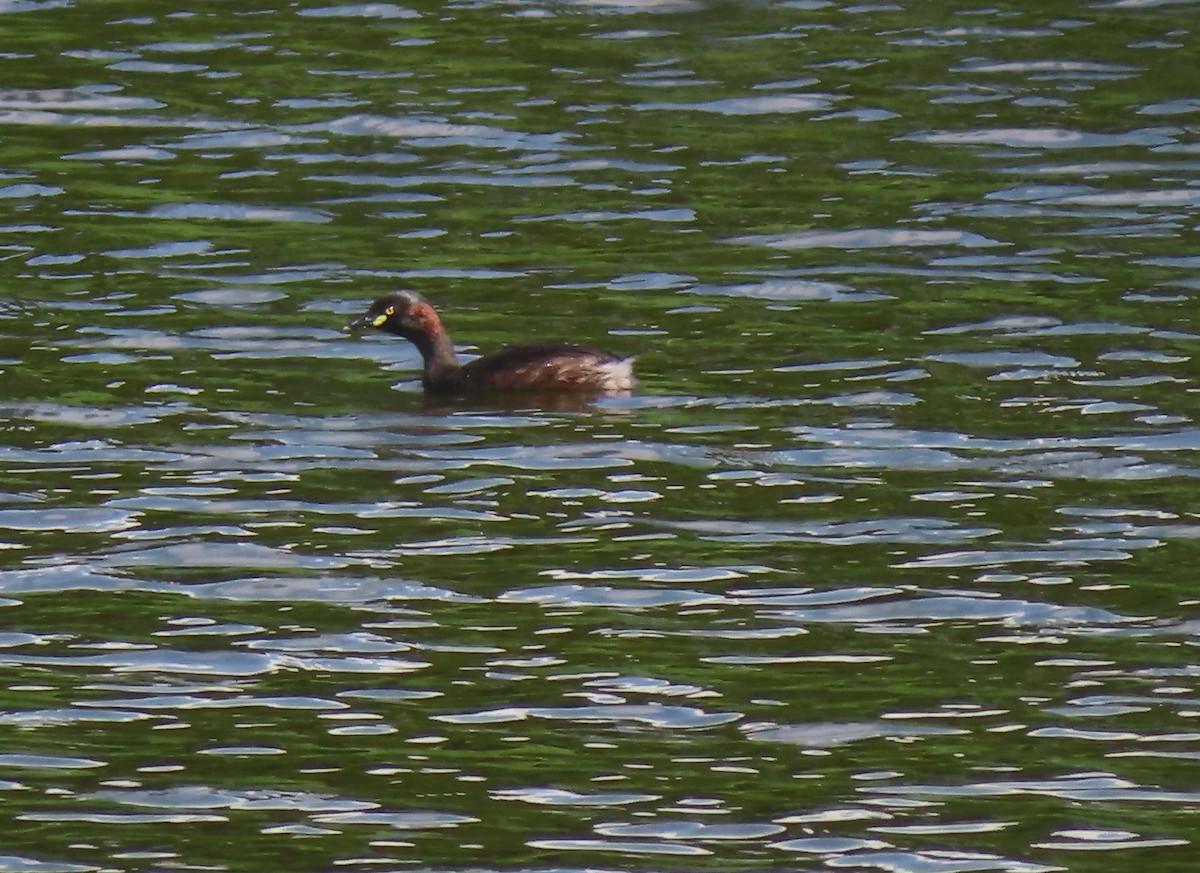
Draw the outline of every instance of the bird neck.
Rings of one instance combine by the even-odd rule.
[[[443,332],[436,336],[423,335],[416,343],[424,361],[424,376],[427,381],[435,381],[458,372],[460,365],[453,344],[448,335]]]
[[[458,373],[460,366],[453,343],[432,307],[426,306],[420,314],[423,329],[414,332],[407,337],[417,348],[423,359],[423,381],[428,385],[442,382]]]

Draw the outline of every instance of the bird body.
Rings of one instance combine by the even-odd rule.
[[[620,358],[602,351],[563,342],[537,342],[506,347],[497,352],[460,365],[452,342],[433,306],[421,295],[411,291],[398,291],[377,299],[363,316],[346,325],[348,330],[358,330],[372,327],[407,339],[417,347],[423,358],[422,384],[427,393],[445,395],[524,392],[529,393],[566,393],[604,395],[626,394],[633,389],[632,358]]]

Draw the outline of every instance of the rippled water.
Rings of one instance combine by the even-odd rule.
[[[1200,810],[1195,505],[1200,199],[1200,52],[1194,3],[909,4],[613,2],[197,6],[23,0],[0,4],[0,279],[0,872],[123,870],[877,870],[901,872],[1193,870]],[[350,337],[338,329],[380,293],[400,286],[427,293],[466,353],[529,337],[564,337],[638,356],[639,393],[585,407],[425,403],[414,348],[387,336]]]

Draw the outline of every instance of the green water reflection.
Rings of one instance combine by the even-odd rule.
[[[899,871],[1191,870],[1198,746],[1193,613],[1195,430],[1196,43],[1188,4],[905,5],[632,3],[307,4],[168,10],[141,3],[27,3],[0,8],[0,209],[0,797],[0,871],[211,869],[631,870],[872,869]],[[561,337],[638,356],[639,394],[583,408],[424,402],[415,350],[387,336],[349,337],[338,328],[378,293],[404,285],[429,294],[468,355],[518,340]]]

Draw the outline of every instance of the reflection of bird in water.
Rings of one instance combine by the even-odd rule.
[[[460,365],[453,344],[433,306],[421,295],[412,291],[397,291],[375,300],[364,315],[348,324],[346,328],[353,331],[373,327],[409,340],[417,347],[423,358],[422,384],[428,394],[453,395],[500,393],[548,394],[565,393],[596,396],[628,394],[633,387],[632,358],[619,358],[602,351],[560,342],[539,342],[512,346]]]

